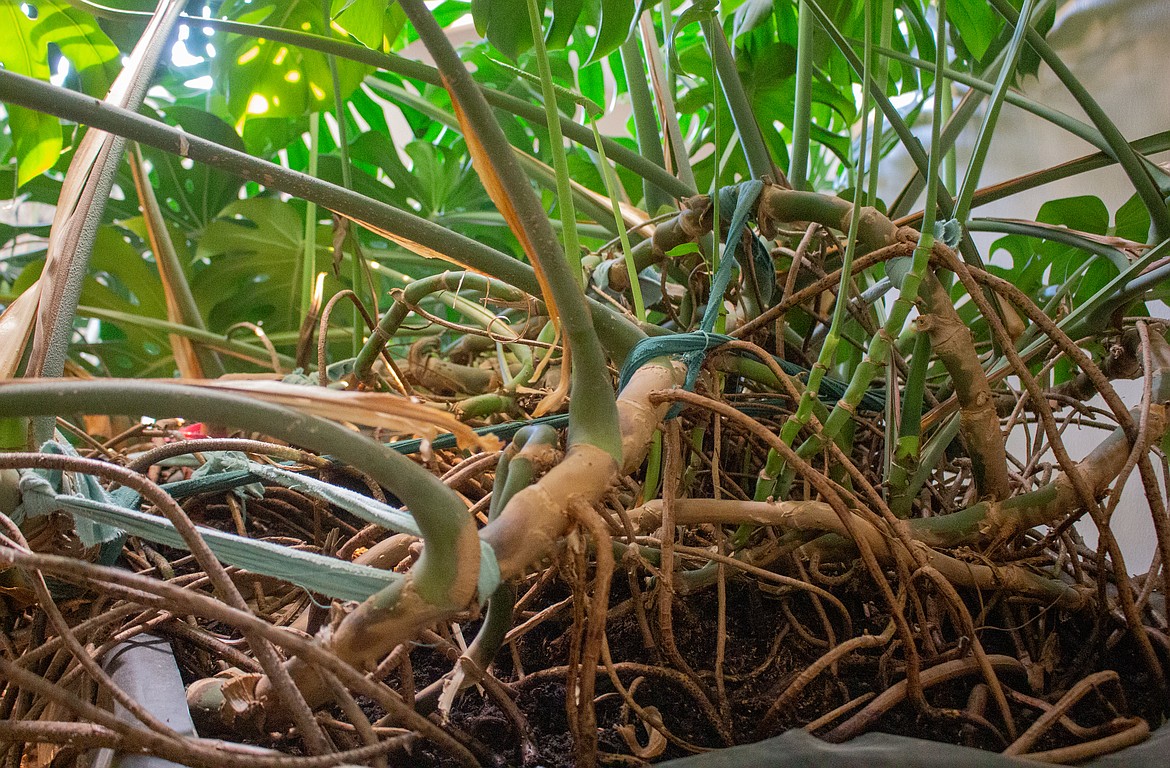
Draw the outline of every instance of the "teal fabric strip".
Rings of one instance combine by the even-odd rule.
[[[417,536],[421,535],[413,517],[407,513],[350,490],[329,484],[319,480],[275,467],[233,457],[220,459],[220,465],[226,470],[246,471],[252,475],[268,482],[280,485],[311,495],[348,511],[360,519],[392,530]],[[480,540],[481,551],[478,581],[478,593],[483,601],[495,591],[501,580],[497,560],[490,545]]]
[[[250,572],[287,581],[312,592],[339,599],[361,601],[401,579],[400,574],[351,563],[340,559],[197,526],[198,531],[216,557],[226,564],[242,568]],[[26,470],[21,473],[22,508],[26,516],[35,516],[66,510],[77,518],[118,529],[153,542],[186,550],[186,543],[168,520],[115,504],[78,495],[58,493],[49,480],[36,471]]]

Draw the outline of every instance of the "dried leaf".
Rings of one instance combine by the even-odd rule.
[[[499,443],[493,436],[479,436],[469,427],[450,414],[394,394],[367,392],[356,392],[259,380],[160,380],[160,383],[178,383],[221,390],[243,392],[262,400],[335,421],[388,430],[402,434],[414,434],[429,440],[442,433],[450,432],[455,436],[459,448],[497,450]]]
[[[41,282],[38,280],[7,306],[0,316],[0,339],[6,340],[0,346],[0,380],[13,379],[15,376],[32,330],[41,293]]]

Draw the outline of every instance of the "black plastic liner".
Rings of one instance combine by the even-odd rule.
[[[827,743],[801,730],[793,730],[763,741],[674,760],[658,765],[673,768],[1018,768],[1043,764],[971,748],[895,735],[876,733],[864,735],[842,744]],[[1170,764],[1170,727],[1164,726],[1154,732],[1147,741],[1080,765],[1090,768],[1167,768]]]

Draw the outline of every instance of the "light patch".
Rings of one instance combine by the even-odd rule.
[[[173,64],[178,67],[183,67],[190,66],[201,63],[205,60],[203,57],[193,55],[188,50],[184,42],[178,40],[172,48],[172,55],[171,59]]]
[[[301,73],[297,70],[289,70],[286,74],[284,78],[287,82],[294,83],[298,82],[301,78]]]
[[[246,64],[257,57],[260,52],[259,46],[254,46],[248,50],[237,59],[237,63],[240,65]]]
[[[269,107],[268,101],[262,94],[253,93],[250,98],[246,110],[247,114],[258,115],[266,113]]]
[[[306,32],[311,31],[311,24],[307,21],[303,22],[301,26],[301,30]]]
[[[278,66],[280,66],[288,55],[288,51],[287,47],[282,47],[278,51],[276,55],[273,60],[273,63]]]
[[[312,92],[316,100],[324,100],[326,95],[322,88],[320,88],[317,84],[310,82],[309,85]]]
[[[183,82],[185,86],[192,89],[205,90],[211,89],[214,83],[212,78],[209,74]]]

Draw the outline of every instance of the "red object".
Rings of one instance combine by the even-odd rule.
[[[209,437],[205,429],[205,425],[200,422],[196,422],[179,427],[179,431],[185,439],[197,439]]]

